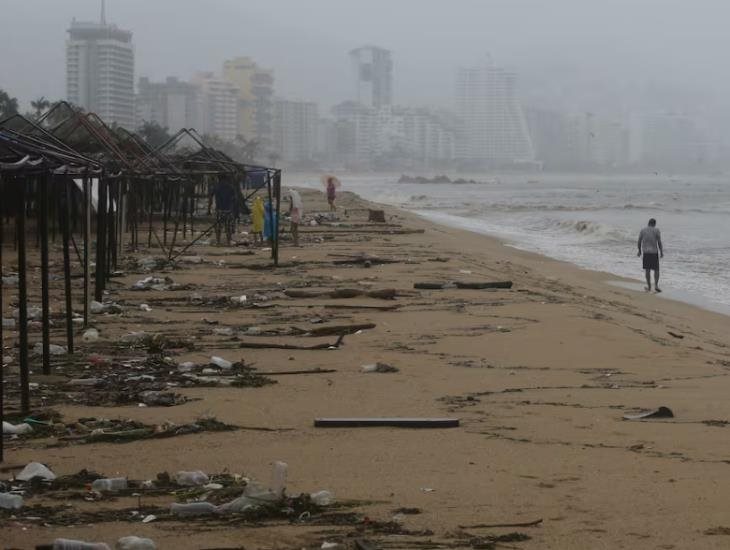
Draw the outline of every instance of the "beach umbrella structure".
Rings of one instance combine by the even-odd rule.
[[[91,299],[102,302],[105,288],[126,249],[160,248],[168,261],[172,261],[214,229],[215,223],[195,236],[195,222],[207,214],[201,199],[209,198],[211,187],[220,180],[233,181],[237,198],[242,204],[256,192],[264,192],[279,212],[281,193],[281,170],[240,163],[208,145],[194,129],[183,129],[160,147],[153,148],[134,132],[108,124],[94,113],[86,113],[65,102],[57,102],[37,121],[16,114],[0,122],[0,274],[11,261],[9,249],[17,263],[17,276],[4,277],[0,290],[0,305],[4,294],[17,287],[17,324],[14,329],[0,325],[0,343],[5,330],[16,330],[18,336],[19,412],[26,415],[31,409],[30,380],[28,276],[28,256],[38,250],[41,282],[40,303],[41,342],[40,353],[43,374],[51,374],[49,246],[60,237],[63,261],[63,300],[67,354],[74,354],[74,305],[83,307],[83,324],[88,326]],[[0,367],[0,424],[7,408],[5,370]],[[81,278],[81,303],[74,303],[73,282]],[[272,248],[272,265],[278,265],[278,230]],[[0,345],[0,365],[4,364],[3,349]],[[2,437],[0,439],[0,462],[3,458]],[[80,278],[72,273],[80,268]],[[139,238],[145,231],[146,243]]]

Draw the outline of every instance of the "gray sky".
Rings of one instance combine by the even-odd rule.
[[[219,70],[224,58],[248,54],[263,65],[275,68],[278,96],[320,101],[325,107],[353,95],[347,50],[368,43],[394,50],[396,102],[407,104],[450,105],[455,67],[472,63],[489,51],[497,63],[518,71],[523,95],[531,101],[567,109],[616,110],[640,107],[690,108],[716,106],[725,110],[725,97],[730,91],[725,56],[730,49],[729,0],[107,0],[107,20],[134,32],[137,75],[160,79],[172,74],[186,79],[196,70]],[[65,95],[64,54],[65,31],[72,19],[98,20],[100,0],[0,0],[0,86],[25,103],[42,95],[54,99]]]

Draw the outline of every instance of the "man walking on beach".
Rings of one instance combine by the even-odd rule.
[[[643,266],[645,273],[647,286],[644,288],[647,292],[651,291],[651,271],[654,270],[654,288],[657,293],[661,292],[658,283],[660,274],[659,263],[659,258],[663,256],[663,249],[660,230],[656,226],[656,220],[652,217],[646,226],[640,232],[638,240],[638,251],[637,256],[642,256],[643,251]]]

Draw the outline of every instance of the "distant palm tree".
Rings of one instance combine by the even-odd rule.
[[[4,90],[0,89],[0,121],[11,116],[18,113],[18,102],[16,98],[11,98]]]
[[[46,110],[50,108],[51,102],[43,96],[31,102],[31,106],[34,110],[34,116],[36,120],[40,119],[43,114]]]

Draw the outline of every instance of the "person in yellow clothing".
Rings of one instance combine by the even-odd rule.
[[[264,214],[264,202],[262,197],[256,196],[253,202],[251,214],[252,224],[252,230],[254,244],[263,244]]]

